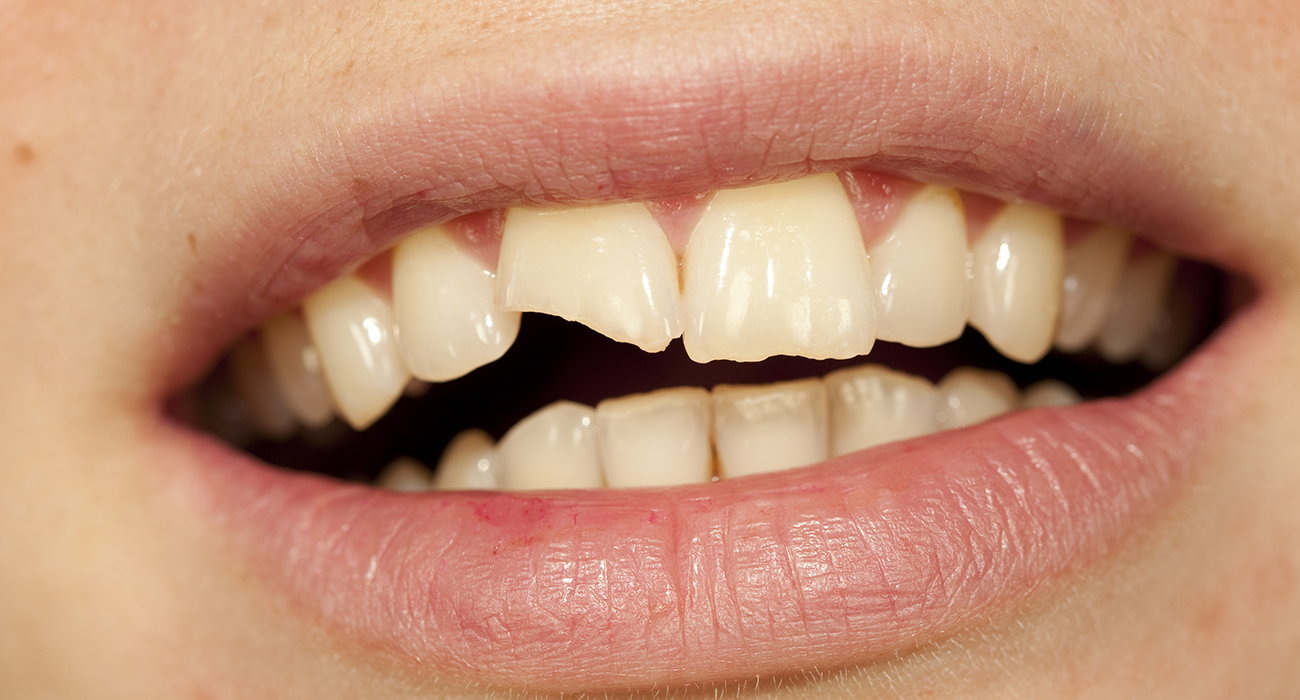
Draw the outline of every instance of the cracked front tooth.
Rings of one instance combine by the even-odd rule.
[[[953,370],[938,384],[939,400],[939,422],[942,429],[960,428],[982,422],[1012,410],[1020,403],[1019,390],[1008,376],[1000,372],[964,367]]]
[[[282,395],[275,381],[270,367],[259,343],[251,338],[245,338],[234,349],[231,356],[231,368],[233,380],[237,391],[243,400],[254,425],[263,436],[277,440],[286,439],[292,435],[297,427],[293,412]]]
[[[298,420],[310,428],[320,428],[329,423],[334,415],[330,395],[323,376],[318,351],[312,342],[307,328],[301,316],[295,313],[285,313],[272,318],[260,329],[259,334],[263,349],[277,384]]]
[[[823,378],[829,401],[831,456],[839,456],[884,443],[906,439],[934,432],[940,427],[935,416],[938,406],[938,392],[934,385],[924,379],[876,365],[867,365],[833,372]]]
[[[414,376],[427,381],[446,381],[462,376],[479,367],[499,359],[515,342],[520,322],[520,313],[500,309],[495,305],[496,285],[495,274],[459,245],[445,226],[436,226],[414,234],[395,248],[392,265],[393,306],[398,346],[406,367]]]
[[[681,335],[681,300],[677,258],[664,234],[644,204],[630,203],[561,210],[511,209],[506,216],[500,252],[497,299],[505,309],[547,313],[580,322],[615,340],[630,343],[650,352],[662,351],[672,339]]]
[[[497,490],[501,488],[502,463],[493,440],[487,433],[477,429],[468,429],[455,436],[444,450],[437,466],[432,486],[438,490]]]
[[[376,480],[376,485],[381,488],[402,492],[416,492],[429,490],[432,476],[430,471],[424,464],[410,457],[403,456],[395,459],[387,465],[382,470]]]
[[[971,325],[981,331],[989,342],[1005,356],[1026,363],[1035,362],[1048,352],[1053,337],[1060,304],[1064,259],[1062,224],[1059,215],[1040,207],[1020,204],[1006,205],[971,247],[974,262],[970,319]]]
[[[1065,272],[1062,288],[1061,314],[1054,342],[1057,348],[1066,352],[1078,352],[1090,345],[1100,332],[1111,306],[1132,241],[1131,235],[1112,227],[1100,226],[1066,249]]]
[[[1052,407],[1073,405],[1078,403],[1082,400],[1077,391],[1067,384],[1056,379],[1045,379],[1032,384],[1024,390],[1020,403],[1020,408]]]
[[[356,430],[364,429],[384,413],[400,396],[410,377],[400,359],[393,336],[393,316],[390,304],[369,286],[353,274],[339,279],[312,295],[303,303],[303,311],[313,342],[319,353],[324,375],[340,413]]]
[[[1158,250],[1148,250],[1131,257],[1122,275],[1112,308],[1095,346],[1102,357],[1115,364],[1123,364],[1136,359],[1143,351],[1154,330],[1155,323],[1163,311],[1177,262],[1173,256]]]
[[[759,386],[737,385],[719,385],[713,389],[714,437],[721,476],[728,478],[775,471],[812,464],[827,459],[828,452],[827,400],[823,383],[818,378]]]
[[[709,393],[700,388],[680,387],[602,401],[596,408],[600,453],[606,484],[611,487],[668,486],[708,482],[712,476],[712,457],[710,440],[711,404]]]
[[[920,190],[908,204],[891,230],[868,250],[871,268],[880,300],[877,336],[880,340],[894,341],[916,347],[928,347],[954,340],[963,333],[969,313],[970,275],[966,226],[960,196],[954,189],[930,185]]]
[[[718,192],[688,242],[684,258],[685,349],[696,363],[724,359],[755,362],[773,355],[797,355],[816,359],[853,357],[870,352],[876,333],[876,303],[870,268],[855,213],[836,174],[822,174],[782,183]]]
[[[566,401],[558,401],[530,415],[511,428],[498,444],[498,452],[503,464],[502,487],[508,490],[574,489],[598,488],[604,486],[595,430],[595,411],[590,407]]]

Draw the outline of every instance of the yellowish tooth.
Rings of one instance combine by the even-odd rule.
[[[683,258],[685,323],[684,342],[688,355],[698,363],[719,359],[758,361],[773,355],[795,355],[819,359],[855,357],[870,352],[876,333],[876,303],[870,267],[854,211],[836,175],[822,174],[782,183],[717,192],[690,238]]]
[[[711,401],[708,391],[691,387],[680,387],[602,401],[596,408],[601,459],[607,485],[611,487],[654,487],[708,482],[712,478],[711,423]]]
[[[1047,209],[1031,205],[1010,204],[996,217],[971,248],[974,262],[970,324],[982,332],[988,341],[1006,357],[1032,364],[1046,354],[1050,347],[1059,313],[1064,263],[1063,231],[1060,217]]]
[[[970,266],[965,219],[960,196],[954,189],[930,185],[920,190],[908,204],[891,230],[869,249],[870,264],[880,301],[878,339],[898,342],[916,347],[939,345],[959,337],[965,328],[970,308]]]
[[[1108,226],[1099,226],[1066,250],[1065,274],[1063,282],[1061,315],[1054,342],[1055,346],[1062,351],[1075,352],[1082,350],[1091,344],[1100,332],[1112,304],[1133,238],[1124,231]]]
[[[715,425],[714,437],[721,476],[729,478],[808,465],[824,460],[828,455],[827,401],[824,386],[818,378],[759,386],[719,385],[712,392]]]
[[[505,309],[552,314],[584,324],[613,339],[633,344],[651,353],[662,350],[682,332],[680,287],[677,258],[664,234],[643,203],[630,203],[558,210],[510,209],[506,217],[498,268],[498,300]]]
[[[447,381],[464,375],[501,357],[515,341],[520,323],[520,313],[499,309],[495,304],[496,275],[457,244],[446,226],[435,226],[415,234],[398,245],[393,253],[392,274],[394,315],[399,349],[404,363],[413,376],[426,381]]]
[[[376,485],[382,488],[402,492],[416,492],[429,490],[431,481],[431,472],[425,465],[410,457],[403,456],[395,459],[382,470],[376,481]]]
[[[1012,410],[1020,403],[1019,391],[1007,375],[1000,372],[964,367],[953,370],[938,384],[939,400],[939,422],[942,429],[960,428],[982,422]]]
[[[829,399],[831,456],[839,456],[877,445],[927,434],[937,430],[938,392],[934,385],[924,379],[876,365],[867,365],[836,371],[825,376],[824,381]]]
[[[1097,340],[1096,348],[1102,357],[1115,364],[1127,363],[1137,358],[1143,351],[1154,330],[1155,324],[1163,310],[1177,263],[1174,257],[1161,251],[1153,250],[1132,256],[1125,269],[1109,315]]]
[[[312,340],[319,353],[324,375],[340,413],[356,430],[364,429],[381,416],[400,396],[410,377],[400,359],[393,335],[393,314],[389,303],[357,277],[351,275],[339,278],[304,301],[303,311]]]
[[[493,440],[487,433],[477,429],[468,429],[456,435],[444,450],[438,463],[432,487],[439,490],[497,490],[501,488],[502,465]]]
[[[259,343],[251,338],[246,338],[234,347],[231,357],[231,370],[236,389],[243,400],[255,427],[263,436],[278,440],[288,438],[296,431],[297,425],[292,411],[280,391]]]
[[[277,384],[298,420],[308,427],[319,428],[329,423],[334,415],[330,394],[322,373],[318,351],[312,343],[307,327],[298,314],[284,313],[272,318],[259,331],[263,349]]]
[[[1020,403],[1020,408],[1052,407],[1073,405],[1078,403],[1082,400],[1079,394],[1069,385],[1054,379],[1045,379],[1032,384],[1024,390]]]
[[[559,401],[535,412],[511,428],[498,444],[498,452],[503,464],[502,487],[507,490],[580,489],[598,488],[604,485],[597,444],[595,411],[590,407],[566,401]]]

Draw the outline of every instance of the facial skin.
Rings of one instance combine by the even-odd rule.
[[[164,401],[191,383],[239,335],[387,243],[404,229],[391,204],[423,191],[452,211],[530,200],[579,201],[690,192],[855,163],[1007,198],[1025,197],[1078,216],[1132,227],[1250,280],[1259,292],[1252,316],[1251,370],[1176,499],[1101,559],[997,613],[893,659],[734,686],[752,697],[1286,698],[1300,694],[1300,445],[1293,433],[1300,411],[1300,276],[1300,169],[1299,6],[1286,1],[1144,0],[925,2],[557,2],[85,3],[45,0],[0,6],[0,229],[7,263],[0,282],[0,551],[0,697],[520,697],[520,689],[492,687],[382,652],[323,627],[264,580],[211,522],[187,512],[154,448]],[[879,97],[912,91],[928,95],[929,107],[904,119],[873,121]],[[581,128],[607,130],[608,150],[564,149],[563,136]],[[1093,151],[1056,160],[1043,142],[1072,136],[1096,143]],[[1140,192],[1113,187],[1111,173],[1134,168],[1153,176]],[[819,107],[859,101],[863,120],[849,124]]]

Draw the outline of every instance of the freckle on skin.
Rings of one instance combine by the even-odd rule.
[[[366,178],[362,177],[357,177],[352,180],[353,190],[358,193],[365,193],[374,189],[374,186],[372,182]]]
[[[196,237],[194,233],[191,232],[186,234],[186,239],[188,244],[190,248],[193,253],[197,253],[197,241]]]
[[[33,146],[27,142],[20,142],[14,148],[14,156],[16,161],[22,165],[30,164],[35,160],[36,156]]]

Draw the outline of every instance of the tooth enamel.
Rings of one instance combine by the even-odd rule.
[[[566,401],[558,401],[530,415],[511,428],[499,443],[498,450],[503,466],[502,487],[508,490],[572,489],[600,488],[603,482],[595,430],[595,411],[590,407]]]
[[[455,436],[445,449],[438,463],[432,487],[438,490],[497,490],[501,488],[502,465],[492,438],[482,430],[468,429]]]
[[[880,301],[877,338],[918,347],[934,346],[953,340],[962,334],[969,314],[970,292],[967,232],[960,196],[954,189],[927,185],[915,195],[891,230],[869,249],[870,264]]]
[[[393,319],[391,306],[371,288],[355,276],[341,277],[304,301],[303,310],[313,343],[318,350],[325,378],[341,414],[356,430],[364,429],[385,412],[400,396],[410,377],[400,359],[392,333]]]
[[[290,437],[297,427],[293,413],[276,385],[269,365],[258,342],[247,337],[235,347],[231,357],[231,370],[235,386],[247,409],[254,426],[262,436],[278,440]]]
[[[498,268],[498,300],[507,310],[544,312],[582,323],[611,338],[636,345],[649,352],[658,352],[682,333],[680,288],[677,258],[664,234],[644,204],[630,203],[561,210],[510,209],[506,216]]]
[[[1077,391],[1063,382],[1053,379],[1045,379],[1032,384],[1024,390],[1020,403],[1020,408],[1052,407],[1073,405],[1080,402],[1081,398]]]
[[[418,461],[409,457],[403,456],[395,459],[384,468],[376,480],[376,485],[381,488],[402,492],[415,492],[424,491],[430,489],[431,474],[428,468]]]
[[[1163,310],[1176,266],[1176,259],[1164,252],[1153,250],[1131,257],[1121,278],[1113,306],[1095,346],[1102,357],[1115,364],[1127,363],[1140,355],[1153,332],[1155,323]]]
[[[808,465],[824,460],[828,455],[827,403],[825,389],[820,379],[808,379],[760,386],[739,386],[719,385],[713,389],[714,437],[721,477],[729,478]]]
[[[696,363],[722,359],[753,361],[780,354],[817,358],[848,358],[869,353],[875,338],[876,308],[870,268],[854,211],[836,175],[824,174],[776,184],[718,192],[688,242],[684,258],[685,349]]]
[[[981,331],[989,342],[1005,356],[1026,363],[1037,362],[1050,348],[1060,304],[1064,259],[1062,224],[1058,215],[1039,207],[1012,203],[1005,207],[971,247],[974,261],[970,324]]]
[[[877,364],[830,372],[824,379],[829,405],[831,445],[830,456],[839,456],[884,443],[906,439],[934,432],[940,428],[935,415],[938,407],[938,391],[931,383],[922,378],[891,370]]]
[[[939,400],[939,423],[943,429],[958,428],[979,423],[1014,409],[1019,402],[1019,391],[1009,377],[1000,372],[965,367],[953,370],[938,384]]]
[[[495,303],[496,285],[495,274],[457,244],[447,227],[437,226],[412,235],[395,248],[392,265],[393,306],[398,345],[404,365],[414,376],[427,381],[447,381],[464,375],[499,358],[511,347],[518,333],[520,313],[499,309]]]
[[[712,476],[712,459],[710,439],[711,415],[711,400],[708,392],[700,388],[681,387],[601,401],[596,408],[600,453],[606,484],[611,487],[664,486],[708,482]]]
[[[1061,316],[1054,342],[1055,346],[1064,352],[1078,352],[1092,343],[1100,332],[1112,304],[1132,241],[1128,234],[1112,227],[1099,226],[1066,250],[1065,273],[1062,288]]]
[[[263,326],[259,333],[264,353],[276,382],[290,407],[299,421],[311,428],[319,428],[329,423],[334,416],[329,390],[322,375],[318,351],[312,343],[306,325],[299,315],[286,313],[274,317]]]

